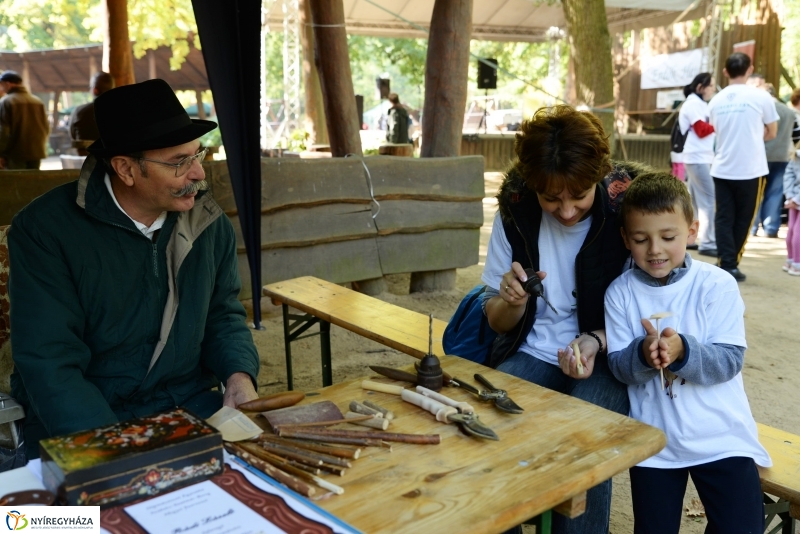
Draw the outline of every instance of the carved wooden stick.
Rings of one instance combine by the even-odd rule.
[[[357,425],[377,429],[384,431],[389,427],[389,421],[381,416],[377,416],[370,419],[363,420],[360,414],[353,412],[347,412],[344,417]]]
[[[349,411],[364,415],[370,415],[377,416],[383,418],[383,413],[378,410],[368,406],[355,400],[352,400],[349,405]]]
[[[299,448],[291,445],[274,442],[262,442],[261,447],[278,454],[282,456],[298,455],[303,457],[321,462],[344,467],[352,467],[351,463],[346,459],[326,454]]]
[[[370,408],[377,410],[382,413],[384,418],[388,420],[393,420],[395,416],[394,416],[393,412],[369,400],[364,400],[362,404]]]
[[[225,443],[226,450],[240,458],[253,467],[284,484],[295,491],[306,497],[312,497],[316,492],[315,488],[263,460],[257,458],[248,452],[238,444],[230,443]]]

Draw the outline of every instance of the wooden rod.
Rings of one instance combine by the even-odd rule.
[[[439,444],[441,440],[439,434],[407,434],[384,432],[341,430],[319,429],[312,431],[317,438],[323,441],[329,438],[362,438],[405,443],[424,444]],[[289,437],[293,437],[290,430],[282,430],[278,435]],[[306,434],[312,434],[311,431],[306,431]]]
[[[395,418],[393,412],[369,400],[366,400],[362,403],[367,407],[376,410],[382,413],[384,418],[391,421]]]
[[[265,441],[289,444],[299,448],[306,449],[313,451],[340,457],[340,458],[359,459],[361,448],[353,448],[330,445],[295,439],[283,438],[269,434],[264,434],[257,439],[260,441]]]
[[[310,459],[317,460],[326,463],[336,465],[343,467],[352,467],[352,465],[347,459],[343,459],[335,456],[299,448],[286,444],[281,444],[274,442],[263,442],[260,446],[268,450],[279,451],[302,455]]]
[[[315,488],[293,476],[261,459],[257,458],[245,450],[242,446],[232,443],[225,443],[225,447],[228,452],[237,456],[256,469],[286,485],[288,487],[307,497],[312,497],[316,492]]]
[[[308,431],[294,430],[282,430],[279,435],[283,437],[293,438],[307,440],[333,443],[357,445],[370,447],[384,447],[382,440],[357,437],[341,437],[326,435],[322,435]]]
[[[288,463],[288,461],[278,456],[273,455],[268,452],[264,451],[265,460],[275,466],[297,477],[307,481],[312,482],[322,488],[339,495],[344,494],[344,489],[340,487]]]
[[[371,417],[368,419],[363,419],[363,416],[357,413],[348,411],[345,415],[345,417],[348,421],[357,425],[385,431],[389,425],[389,420],[382,417]]]

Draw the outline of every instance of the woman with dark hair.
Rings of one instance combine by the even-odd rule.
[[[627,416],[629,407],[626,386],[617,381],[609,371],[605,353],[606,346],[603,299],[606,288],[622,272],[629,254],[623,243],[615,213],[624,191],[639,169],[626,164],[611,164],[608,140],[597,117],[567,106],[538,109],[532,119],[522,122],[514,148],[520,160],[508,173],[498,193],[499,211],[495,217],[482,279],[487,286],[483,300],[489,323],[500,335],[495,343],[487,365],[537,384],[589,402]],[[608,533],[612,484],[610,480],[588,491],[586,512],[572,521],[555,513],[553,517],[553,533]],[[545,300],[525,293],[526,268],[533,269],[543,281]],[[583,373],[579,372],[574,354],[567,347],[576,340],[580,350]]]
[[[691,83],[684,87],[684,93],[687,98],[681,107],[678,119],[681,132],[687,135],[683,151],[686,176],[694,209],[700,223],[697,241],[700,254],[717,258],[714,220],[715,216],[715,196],[714,183],[710,171],[714,155],[714,129],[709,123],[708,102],[717,90],[711,73],[699,73]]]

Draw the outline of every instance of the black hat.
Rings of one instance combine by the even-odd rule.
[[[180,145],[196,139],[216,128],[217,124],[211,121],[191,119],[168,84],[159,78],[143,82],[119,87],[108,91],[97,97],[94,102],[95,116],[100,136],[88,149],[94,156],[105,157],[170,147]]]
[[[0,74],[0,81],[10,82],[16,84],[21,84],[22,80],[21,76],[17,72],[10,70],[6,70]]]

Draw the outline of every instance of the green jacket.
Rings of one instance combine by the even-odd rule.
[[[36,199],[13,218],[9,237],[12,352],[16,370],[11,378],[13,395],[26,407],[25,432],[29,455],[38,456],[38,439],[104,425],[174,407],[208,396],[208,392],[235,372],[247,372],[255,382],[260,362],[238,298],[240,284],[233,226],[209,194],[199,194],[192,210],[181,213],[171,211],[155,243],[146,238],[114,203],[103,182],[105,167],[90,156],[82,168],[80,180],[59,187]]]
[[[49,126],[45,107],[41,100],[29,93],[25,87],[19,86],[10,90],[8,94],[0,100],[0,157],[18,161],[40,160],[46,157],[46,145],[49,133]]]

